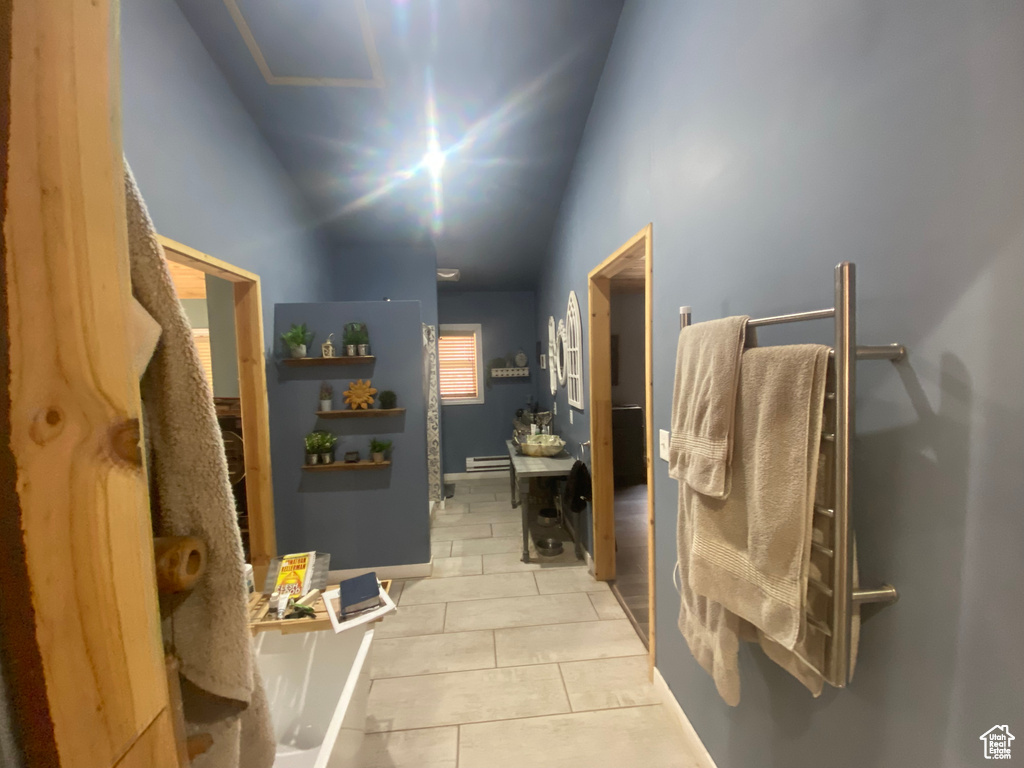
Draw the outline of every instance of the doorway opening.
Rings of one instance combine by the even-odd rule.
[[[649,650],[649,659],[652,670],[655,657],[653,447],[652,424],[653,393],[652,382],[652,225],[648,225],[590,272],[588,280],[591,431],[595,578],[608,582]]]
[[[253,565],[255,584],[262,584],[271,561],[277,554],[271,475],[269,423],[263,326],[259,276],[165,237],[159,236],[182,302],[190,319],[202,362],[213,391],[219,421],[224,437],[230,477],[240,515],[239,524],[248,561]]]

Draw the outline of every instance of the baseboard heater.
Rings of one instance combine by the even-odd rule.
[[[466,462],[466,471],[471,473],[476,472],[509,471],[510,467],[510,458],[507,456],[497,456],[467,457]]]

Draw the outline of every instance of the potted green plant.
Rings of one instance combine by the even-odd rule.
[[[357,353],[357,348],[359,335],[357,329],[350,325],[345,328],[343,335],[343,339],[345,352],[345,356],[355,356]]]
[[[305,323],[299,325],[293,324],[289,330],[281,335],[282,339],[288,347],[292,358],[302,358],[306,357],[307,345],[311,343],[315,334],[307,330]]]
[[[356,335],[357,351],[360,356],[370,356],[370,348],[368,330],[365,324],[360,324],[360,326],[357,330]]]
[[[312,432],[304,438],[306,454],[306,465],[315,465],[319,463],[320,455],[321,437],[321,433],[317,432]]]
[[[364,323],[350,323],[345,325],[344,337],[344,341],[346,349],[346,354],[351,356],[355,355],[366,356],[370,354],[369,338],[367,328]]]
[[[320,436],[320,447],[319,460],[320,464],[328,465],[334,463],[334,450],[339,438],[332,434],[324,432]]]
[[[379,393],[379,407],[386,410],[395,408],[397,403],[397,396],[395,392],[389,390],[385,390]]]
[[[320,404],[320,410],[323,412],[332,411],[333,388],[331,384],[325,381],[321,384],[319,396]]]
[[[382,463],[385,459],[385,455],[391,448],[393,444],[391,440],[379,440],[373,437],[370,441],[370,450],[372,457],[373,463]]]

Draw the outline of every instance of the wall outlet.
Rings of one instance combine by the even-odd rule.
[[[574,414],[572,409],[570,409],[569,416],[569,420],[571,426],[574,422]]]
[[[659,455],[662,460],[669,461],[669,453],[670,431],[662,429],[659,432]]]

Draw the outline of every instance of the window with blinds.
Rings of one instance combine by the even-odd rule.
[[[442,403],[449,404],[483,403],[482,382],[482,364],[480,346],[480,325],[441,325],[438,343],[438,362],[439,386]]]

